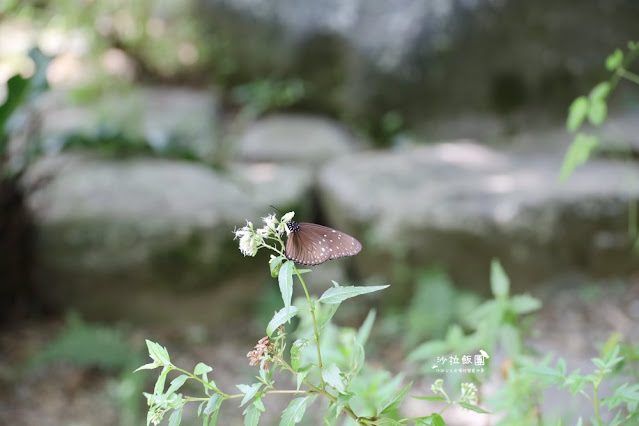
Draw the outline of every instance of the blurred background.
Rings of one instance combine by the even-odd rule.
[[[430,339],[443,339],[454,322],[465,331],[473,326],[468,314],[490,295],[490,259],[499,258],[516,292],[528,292],[544,302],[534,321],[533,346],[543,354],[558,353],[581,366],[612,333],[636,345],[639,314],[637,203],[639,196],[639,86],[621,78],[608,101],[607,118],[596,130],[600,144],[588,162],[563,181],[558,180],[564,155],[574,137],[564,127],[570,102],[612,74],[605,67],[606,56],[638,39],[639,5],[635,0],[583,1],[572,0],[505,1],[335,0],[200,0],[28,1],[7,0],[0,8],[0,423],[30,425],[143,425],[145,404],[141,391],[153,389],[151,374],[129,372],[146,362],[144,338],[160,342],[185,366],[207,361],[218,371],[217,381],[229,387],[253,376],[244,354],[252,348],[282,300],[267,267],[268,254],[244,259],[231,231],[272,212],[296,210],[295,220],[325,224],[357,237],[365,247],[357,257],[332,261],[315,268],[309,281],[315,295],[323,293],[333,279],[344,285],[392,284],[385,294],[344,305],[336,323],[357,328],[372,306],[379,312],[366,355],[390,371],[411,370],[420,377],[416,385],[428,390],[434,376],[419,369],[429,360],[403,361],[412,350]],[[241,424],[240,410],[232,406],[222,424]],[[279,424],[276,409],[263,417],[264,424]]]

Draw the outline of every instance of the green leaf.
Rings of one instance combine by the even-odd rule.
[[[244,405],[249,401],[255,396],[262,386],[262,383],[256,383],[252,385],[248,385],[240,384],[236,385],[241,392],[245,394],[245,395],[241,402],[240,407]]]
[[[436,414],[438,413],[434,413],[432,414],[424,417],[414,418],[417,422],[416,424],[422,425],[437,426],[446,426],[445,422],[441,416],[442,415]]]
[[[297,339],[293,344],[290,351],[291,353],[291,366],[293,370],[297,372],[300,366],[301,356],[301,350],[310,342],[306,339]]]
[[[287,313],[287,308],[283,308],[275,314],[267,326],[266,332],[269,337],[273,335],[272,334],[278,327],[291,319],[296,316],[297,312],[298,312],[298,308],[294,306],[290,306]]]
[[[535,311],[541,308],[541,304],[540,300],[533,297],[527,294],[520,295],[514,295],[510,300],[510,306],[513,312],[520,315],[527,314],[531,312]]]
[[[325,304],[338,304],[347,299],[360,295],[382,290],[390,286],[387,285],[383,285],[381,286],[351,286],[343,287],[339,286],[331,288],[325,291],[320,298],[319,301]]]
[[[300,422],[304,416],[307,405],[310,402],[315,398],[315,394],[314,396],[309,396],[297,398],[292,400],[287,407],[282,413],[282,417],[281,419],[280,426],[292,426]]]
[[[160,345],[147,339],[146,342],[149,354],[149,355],[153,360],[158,362],[162,365],[170,365],[170,357],[166,349]]]
[[[616,49],[612,54],[607,57],[605,65],[607,70],[612,71],[617,69],[622,66],[624,58],[624,54],[620,49]]]
[[[296,378],[297,385],[296,390],[299,390],[301,386],[308,374],[311,368],[311,366],[310,365],[300,369],[297,373]]]
[[[561,168],[560,176],[560,180],[564,180],[571,175],[576,167],[586,162],[590,156],[591,152],[599,145],[599,141],[598,137],[580,133],[576,135],[574,140],[568,149]]]
[[[493,295],[497,298],[504,298],[508,296],[509,292],[509,288],[510,284],[509,279],[502,267],[500,263],[497,259],[493,259],[491,263],[491,273],[490,280],[491,288]]]
[[[257,426],[260,418],[261,412],[258,407],[251,403],[243,413],[245,417],[244,418],[244,426]]]
[[[589,108],[589,103],[588,98],[584,96],[580,96],[574,100],[570,106],[567,120],[566,125],[568,132],[574,132],[580,127],[587,116]]]
[[[609,81],[605,81],[598,84],[590,91],[589,96],[590,101],[605,101],[611,90],[611,85]]]
[[[216,425],[220,409],[221,406],[224,400],[220,398],[218,394],[214,394],[209,400],[205,409],[204,412],[207,416],[210,416],[207,426],[214,426]]]
[[[479,413],[486,414],[491,414],[491,413],[475,405],[464,402],[459,402],[459,405],[463,408]]]
[[[154,388],[154,395],[159,395],[163,393],[167,375],[173,369],[169,366],[164,366],[162,371],[159,376]]]
[[[376,315],[375,309],[371,309],[368,314],[365,320],[358,330],[356,339],[359,344],[364,345],[366,344],[374,323]]]
[[[397,409],[401,403],[409,389],[413,386],[411,381],[408,385],[403,388],[400,392],[393,396],[386,402],[382,404],[382,408],[379,413],[380,415],[387,414],[391,411]]]
[[[269,264],[271,275],[273,278],[277,278],[279,273],[282,262],[287,259],[283,256],[276,256],[278,257],[274,257],[269,260]]]
[[[446,400],[447,399],[441,396],[419,396],[411,395],[412,398],[420,400],[423,400],[435,402],[445,402]]]
[[[181,405],[177,408],[176,408],[172,414],[169,419],[169,426],[176,426],[180,425],[181,421],[183,406],[184,405]]]
[[[588,118],[591,124],[595,126],[600,126],[606,118],[607,114],[607,105],[605,101],[598,100],[592,101],[589,110],[588,114]]]
[[[353,356],[351,362],[351,375],[356,376],[362,368],[365,362],[365,351],[363,346],[356,340],[354,344]]]
[[[154,369],[160,366],[161,365],[155,362],[153,363],[149,363],[142,366],[136,369],[134,372],[137,372],[141,370],[147,370]]]
[[[325,326],[330,323],[330,321],[333,317],[337,311],[340,305],[339,303],[333,304],[328,305],[328,309],[321,309],[317,319],[318,324],[318,328],[321,333]],[[313,301],[311,302],[314,304],[317,302]]]
[[[6,139],[6,124],[13,113],[23,102],[25,99],[29,89],[30,80],[24,78],[20,75],[16,74],[7,81],[7,96],[4,103],[0,107],[0,141]],[[0,145],[0,154],[3,153],[4,146]]]
[[[344,379],[341,372],[339,368],[335,363],[332,363],[326,367],[322,371],[322,377],[325,382],[336,390],[340,393],[345,393],[346,391]]]
[[[285,261],[282,265],[279,271],[278,279],[279,287],[285,307],[287,312],[291,305],[292,296],[293,292],[293,274],[294,262],[290,261]]]
[[[172,380],[170,385],[166,392],[167,396],[173,393],[179,389],[189,378],[189,376],[183,374],[179,376]]]
[[[198,376],[204,374],[205,374],[213,370],[212,367],[211,367],[206,364],[201,362],[199,363],[198,363],[194,369],[194,375]]]

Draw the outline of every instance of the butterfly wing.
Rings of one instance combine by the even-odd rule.
[[[301,264],[308,265],[315,265],[323,263],[329,260],[348,256],[352,256],[360,252],[362,247],[361,243],[357,240],[349,235],[331,228],[316,224],[308,223],[299,223],[297,229],[288,236],[286,247],[286,255],[289,259]]]

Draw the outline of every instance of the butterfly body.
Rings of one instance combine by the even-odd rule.
[[[287,225],[289,233],[286,245],[286,257],[290,260],[303,265],[307,265],[311,266],[320,264],[330,260],[358,254],[361,250],[362,246],[360,242],[352,236],[325,226],[311,223],[289,221]]]

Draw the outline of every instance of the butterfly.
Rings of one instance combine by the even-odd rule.
[[[293,221],[287,222],[288,234],[285,251],[286,257],[290,260],[303,265],[317,265],[325,262],[329,260],[358,254],[362,248],[361,243],[353,237],[344,233],[325,226],[311,223],[300,223]]]

